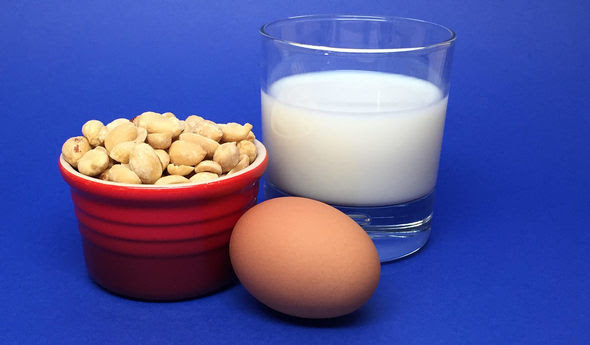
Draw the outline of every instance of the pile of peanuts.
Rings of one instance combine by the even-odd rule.
[[[251,124],[247,123],[243,125],[236,123],[218,124],[195,115],[188,116],[185,120],[180,120],[172,113],[145,112],[129,120],[121,117],[105,125],[97,120],[90,120],[82,126],[82,135],[70,138],[62,145],[62,155],[66,162],[83,174],[114,182],[134,184],[152,184],[156,185],[190,183],[215,180],[221,177],[234,174],[250,165],[258,157]]]

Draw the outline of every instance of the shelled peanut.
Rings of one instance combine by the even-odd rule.
[[[105,125],[99,120],[90,120],[82,126],[82,135],[70,138],[62,145],[62,154],[65,161],[82,174],[114,182],[136,184],[169,184],[192,183],[215,180],[221,177],[234,174],[250,165],[256,159],[257,151],[251,124],[247,123],[243,125],[236,123],[219,124],[195,115],[190,115],[184,120],[180,120],[172,113],[145,112],[129,120],[121,117]]]

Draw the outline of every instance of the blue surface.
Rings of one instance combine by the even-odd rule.
[[[590,181],[590,107],[589,2],[583,1],[475,1],[469,2],[410,0],[292,1],[263,1],[93,1],[1,1],[0,6],[0,121],[2,216],[0,235],[0,344],[171,344],[175,343],[336,344],[590,344]],[[258,80],[259,40],[257,29],[262,23],[285,16],[333,12],[411,16],[451,26],[458,35],[431,241],[421,252],[405,260],[383,266],[380,284],[372,299],[360,311],[342,319],[326,321],[303,321],[281,316],[261,306],[239,285],[200,299],[174,303],[150,303],[127,300],[102,291],[87,278],[68,189],[58,173],[56,164],[62,141],[79,133],[81,125],[91,117],[106,121],[150,109],[181,114],[200,113],[220,121],[251,121],[260,135]]]

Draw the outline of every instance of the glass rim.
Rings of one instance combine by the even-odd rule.
[[[296,47],[329,52],[348,53],[389,53],[410,52],[426,50],[439,47],[450,46],[456,39],[456,33],[451,29],[445,26],[432,22],[413,18],[393,16],[346,15],[340,14],[327,15],[316,14],[310,15],[293,16],[272,21],[262,25],[258,32],[263,36],[274,41]],[[377,21],[384,22],[398,20],[412,22],[434,26],[444,30],[448,32],[450,36],[448,39],[428,45],[396,48],[343,48],[309,44],[283,39],[269,33],[267,29],[276,24],[306,20],[321,20],[319,19],[342,20]]]

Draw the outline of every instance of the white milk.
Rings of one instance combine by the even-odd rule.
[[[447,99],[434,84],[420,79],[394,74],[353,70],[307,73],[286,77],[272,84],[268,93],[262,92],[262,115],[264,142],[269,152],[269,165],[267,179],[281,189],[289,193],[321,200],[332,204],[365,206],[388,205],[409,201],[428,194],[435,187],[447,103]]]

